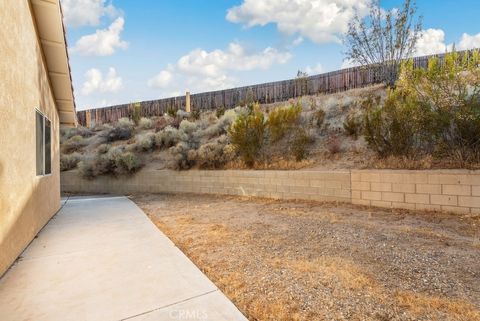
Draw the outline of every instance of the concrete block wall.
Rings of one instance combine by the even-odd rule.
[[[351,170],[351,188],[352,204],[423,210],[438,210],[461,213],[480,213],[480,171],[456,170],[436,170],[420,171],[398,170]]]
[[[250,196],[283,199],[299,199],[323,201],[335,201],[370,206],[424,210],[438,210],[461,213],[480,214],[480,171],[456,170],[434,170],[420,171],[398,170],[362,170],[340,171],[278,171],[220,170],[214,171],[192,170],[188,171],[150,170],[144,169],[134,176],[127,178],[117,178],[105,176],[90,180],[83,179],[74,171],[62,173],[62,192],[105,193],[115,193],[122,194],[147,192],[152,193],[191,193]]]
[[[202,170],[179,171],[161,170],[143,170],[131,177],[116,178],[108,176],[99,177],[93,180],[87,180],[82,178],[74,171],[62,173],[62,192],[102,193],[117,193],[122,194],[139,192],[162,193],[198,193],[232,195],[252,196],[283,199],[302,199],[322,201],[329,201],[350,202],[350,171],[344,171],[327,172],[321,171],[281,171],[271,170],[267,171],[229,170],[206,171]]]

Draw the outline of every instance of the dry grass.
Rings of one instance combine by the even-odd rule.
[[[426,314],[430,311],[439,311],[457,320],[462,320],[469,321],[480,320],[480,313],[477,307],[463,301],[453,299],[414,293],[410,292],[399,292],[395,298],[399,306],[406,308],[416,316],[420,316]]]
[[[133,197],[155,223],[232,301],[251,320],[475,320],[480,320],[480,287],[478,265],[480,261],[480,248],[475,245],[478,241],[480,217],[456,214],[396,211],[310,202],[188,195],[143,195]]]

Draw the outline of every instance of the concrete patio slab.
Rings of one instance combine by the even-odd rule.
[[[176,320],[247,320],[238,310],[194,264],[163,234],[154,225],[138,207],[126,197],[78,197],[69,199],[61,210],[47,225],[23,253],[20,260],[0,279],[0,320]]]

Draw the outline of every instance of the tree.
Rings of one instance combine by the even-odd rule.
[[[376,65],[376,70],[378,73],[378,77],[388,85],[393,86],[397,78],[400,65],[403,59],[410,57],[414,54],[415,46],[420,35],[422,26],[421,17],[417,18],[416,13],[417,10],[415,0],[406,0],[401,8],[388,11],[384,11],[380,6],[380,0],[372,0],[370,7],[369,14],[362,18],[356,13],[353,19],[350,21],[348,30],[345,37],[345,44],[347,48],[346,55],[346,59],[362,66],[369,65]]]

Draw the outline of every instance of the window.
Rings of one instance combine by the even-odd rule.
[[[51,174],[51,121],[38,111],[36,111],[36,173],[38,176]]]

